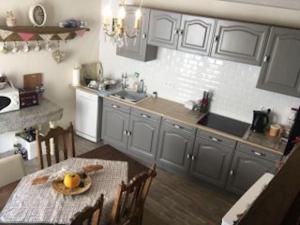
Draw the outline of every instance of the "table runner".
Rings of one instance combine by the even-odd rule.
[[[127,162],[101,160],[95,159],[86,159],[72,158],[35,173],[27,176],[22,179],[13,193],[0,215],[0,221],[4,223],[27,223],[25,224],[36,223],[65,224],[70,224],[70,220],[75,213],[82,211],[85,207],[94,205],[103,192],[105,198],[103,211],[103,215],[101,224],[105,224],[106,221],[110,213],[117,188],[121,181],[128,182],[128,166]],[[64,196],[55,192],[52,188],[50,182],[44,185],[34,186],[31,185],[31,181],[38,176],[48,175],[59,171],[63,168],[71,171],[75,171],[89,164],[99,164],[104,166],[104,169],[93,174],[91,176],[93,184],[90,190],[82,195],[74,196]]]

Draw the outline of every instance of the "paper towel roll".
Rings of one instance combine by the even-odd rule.
[[[80,68],[74,68],[73,71],[73,78],[72,85],[75,86],[80,86]]]

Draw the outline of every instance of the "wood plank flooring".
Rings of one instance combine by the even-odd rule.
[[[144,219],[143,225],[221,225],[221,219],[230,208],[237,200],[237,197],[207,184],[206,183],[181,177],[160,169],[158,169],[158,175],[155,179],[152,186],[146,203]],[[103,145],[102,143],[96,144],[85,140],[77,136],[75,139],[76,154],[79,155],[94,149]],[[26,161],[25,164],[26,172],[31,173],[39,169],[39,165],[38,160],[34,159],[35,160]]]

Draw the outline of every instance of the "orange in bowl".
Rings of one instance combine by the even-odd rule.
[[[64,178],[63,182],[65,187],[71,189],[77,188],[79,185],[81,180],[79,175],[75,173],[69,173],[65,175]]]

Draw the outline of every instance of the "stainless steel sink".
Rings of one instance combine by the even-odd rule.
[[[146,98],[147,96],[147,94],[145,93],[139,93],[132,91],[126,90],[122,90],[116,93],[112,94],[112,96],[118,97],[118,98],[132,102],[138,102]]]

